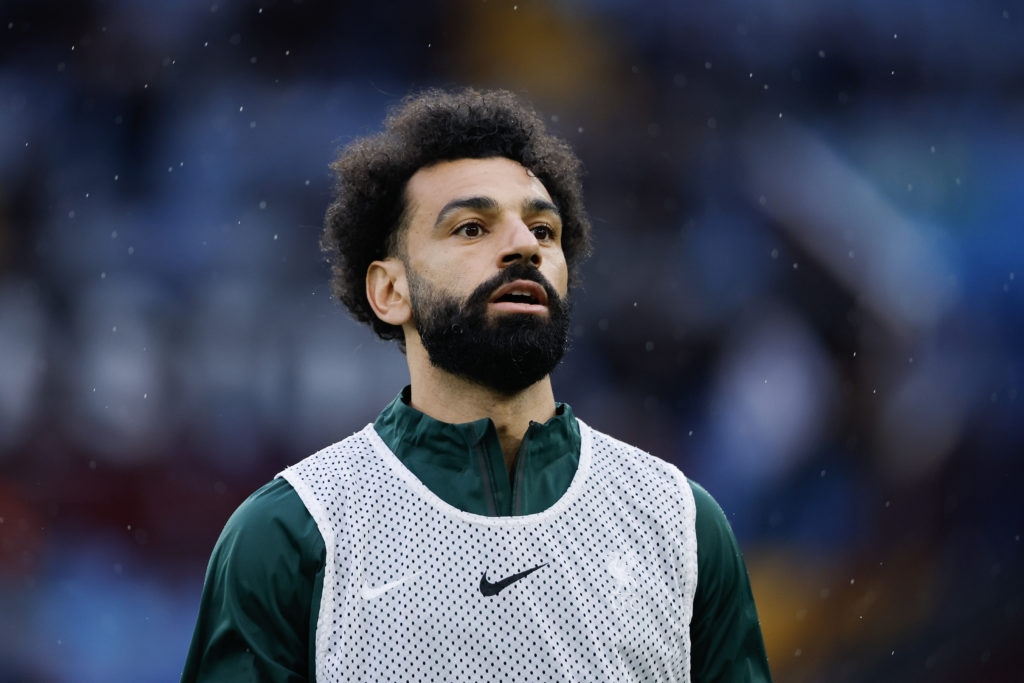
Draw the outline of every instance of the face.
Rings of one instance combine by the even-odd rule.
[[[558,363],[567,345],[568,320],[567,291],[568,270],[561,247],[561,219],[544,185],[518,163],[502,158],[445,162],[418,171],[407,184],[408,222],[403,251],[414,325],[433,365],[506,394],[514,394],[548,375]]]

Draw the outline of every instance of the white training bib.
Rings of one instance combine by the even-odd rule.
[[[318,526],[326,547],[325,579],[316,632],[316,677],[318,681],[578,681],[689,681],[690,655],[689,628],[697,579],[695,509],[691,489],[678,468],[594,430],[578,420],[581,436],[580,465],[568,490],[552,507],[538,514],[493,518],[460,511],[430,492],[385,445],[371,425],[285,470],[281,475],[295,488]]]

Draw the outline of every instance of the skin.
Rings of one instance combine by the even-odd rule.
[[[496,426],[507,468],[512,472],[521,441],[531,421],[543,423],[554,415],[555,403],[549,376],[510,397],[432,366],[418,334],[412,316],[406,267],[450,295],[464,300],[476,287],[516,261],[535,265],[563,298],[568,292],[568,269],[561,245],[561,220],[544,185],[519,164],[504,157],[443,162],[419,169],[406,186],[407,218],[399,254],[369,265],[365,286],[368,300],[379,318],[404,329],[414,408],[443,422],[458,423],[490,418]],[[488,318],[517,312],[547,316],[547,306],[504,303],[488,304]]]

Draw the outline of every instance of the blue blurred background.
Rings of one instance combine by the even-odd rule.
[[[527,97],[583,158],[596,247],[575,300],[573,349],[555,376],[556,394],[588,422],[677,464],[716,495],[733,523],[748,561],[773,671],[778,681],[1020,681],[1024,444],[1024,9],[1020,2],[603,1],[455,0],[424,2],[36,0],[0,3],[0,681],[176,681],[187,649],[209,552],[231,509],[280,469],[369,422],[408,380],[401,354],[352,321],[331,296],[317,241],[332,182],[326,166],[341,145],[379,129],[384,112],[410,90],[437,85],[509,88]]]

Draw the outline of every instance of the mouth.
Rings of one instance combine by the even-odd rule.
[[[496,290],[489,301],[490,307],[495,310],[513,313],[547,313],[547,295],[543,287],[538,283],[527,280],[517,280],[502,286]]]

